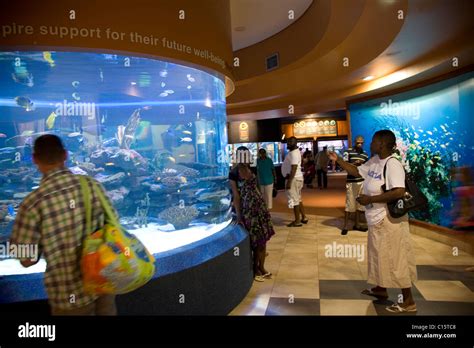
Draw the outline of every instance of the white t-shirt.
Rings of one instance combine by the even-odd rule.
[[[359,174],[364,178],[363,187],[363,194],[369,196],[375,196],[383,193],[382,186],[386,183],[386,190],[390,190],[394,188],[405,188],[405,173],[402,163],[391,156],[381,160],[377,154],[368,161],[358,167]],[[365,213],[368,225],[374,225],[384,219],[387,213],[386,207],[386,203],[372,203],[374,204],[365,206],[366,210]],[[386,170],[386,182],[383,178],[383,174],[385,163],[389,160]]]
[[[291,166],[293,165],[297,165],[297,171],[296,169],[295,179],[298,180],[303,180],[303,174],[301,170],[301,154],[299,150],[300,149],[294,149],[287,154],[282,165],[281,169],[283,177],[285,177],[291,173]]]

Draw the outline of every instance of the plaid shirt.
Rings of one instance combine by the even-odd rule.
[[[28,195],[20,206],[14,225],[11,238],[12,243],[37,244],[47,263],[44,281],[50,304],[53,308],[64,309],[72,309],[84,306],[96,300],[96,296],[86,295],[83,290],[80,262],[82,253],[82,243],[86,233],[85,209],[79,178],[67,169],[61,168],[48,172],[42,179],[39,188]],[[93,191],[91,183],[88,183],[91,191],[92,223],[93,232],[104,225],[104,213],[99,200]],[[102,186],[97,183],[99,187],[103,190]]]

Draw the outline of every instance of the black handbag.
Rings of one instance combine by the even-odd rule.
[[[405,194],[403,197],[387,203],[388,210],[391,217],[395,218],[399,218],[405,215],[410,211],[420,209],[424,207],[429,203],[426,197],[417,186],[411,176],[405,172]],[[389,160],[385,163],[383,175],[385,181],[386,167]],[[382,187],[383,192],[387,192],[386,187],[386,183]]]

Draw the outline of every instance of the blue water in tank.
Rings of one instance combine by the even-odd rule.
[[[161,60],[111,54],[31,51],[27,52],[0,52],[0,243],[8,240],[17,209],[23,198],[38,186],[41,178],[32,161],[32,147],[36,138],[42,134],[51,133],[60,136],[69,152],[67,166],[77,175],[90,175],[102,183],[120,216],[122,225],[141,239],[154,253],[168,250],[197,241],[223,229],[231,221],[230,200],[227,180],[229,164],[225,155],[227,142],[225,103],[225,87],[223,76]]]

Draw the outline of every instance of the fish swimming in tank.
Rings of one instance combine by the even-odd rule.
[[[20,106],[29,112],[35,110],[34,104],[29,98],[22,96],[18,96],[16,97],[15,98],[15,102],[16,102],[18,106]]]
[[[171,152],[173,148],[175,148],[179,146],[180,145],[178,135],[177,126],[175,125],[171,125],[166,131],[161,134],[162,141],[165,149]]]
[[[28,86],[29,87],[33,87],[34,85],[33,76],[31,73],[21,74],[16,73],[12,73],[12,79],[17,83]]]
[[[12,63],[14,71],[11,75],[13,80],[17,83],[28,86],[29,87],[33,87],[34,85],[33,79],[33,74],[27,70],[27,67],[25,61],[19,60],[19,61],[15,59],[16,60]]]
[[[54,67],[55,66],[55,62],[53,58],[52,52],[48,51],[44,51],[43,53],[43,57],[45,61],[49,63],[50,67]]]
[[[48,129],[52,129],[54,126],[55,121],[57,116],[57,115],[53,110],[46,120],[46,124]]]

